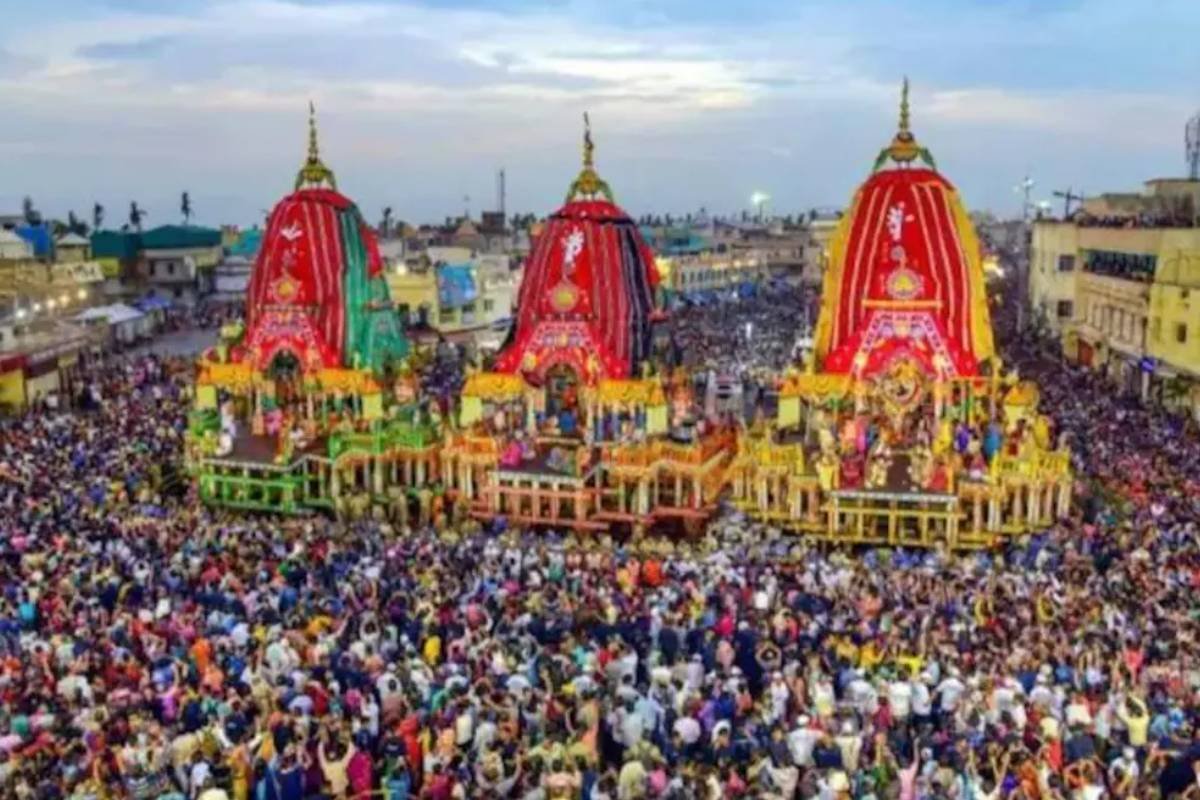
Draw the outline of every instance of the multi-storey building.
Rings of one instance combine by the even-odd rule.
[[[1072,221],[1042,221],[1034,222],[1029,291],[1034,312],[1062,339],[1067,356],[1104,372],[1125,392],[1173,405],[1193,405],[1200,411],[1200,311],[1195,295],[1200,291],[1200,228],[1188,226],[1184,218],[1167,219],[1084,215]],[[1109,195],[1105,207],[1119,207]]]
[[[387,276],[390,293],[398,312],[409,326],[427,327],[446,337],[461,339],[471,338],[484,345],[497,345],[510,319],[520,282],[520,271],[511,269],[508,255],[474,253],[465,247],[432,247],[389,265]]]

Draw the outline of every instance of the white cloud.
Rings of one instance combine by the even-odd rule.
[[[1068,163],[1085,170],[1084,155],[1132,149],[1131,164],[1157,163],[1178,148],[1178,133],[1191,105],[1167,89],[1105,91],[1105,84],[1044,81],[1017,58],[1021,46],[1056,49],[1056,62],[1071,63],[1071,47],[1097,47],[1078,23],[1082,11],[1039,17],[1041,27],[1010,10],[977,12],[946,0],[918,0],[903,9],[879,2],[772,7],[766,19],[751,7],[713,21],[711,7],[678,3],[669,15],[640,0],[577,0],[511,14],[414,0],[302,3],[279,0],[235,0],[165,5],[156,13],[121,12],[80,0],[80,7],[7,20],[0,36],[0,105],[7,110],[0,155],[6,181],[0,205],[18,203],[22,193],[55,194],[67,205],[77,193],[142,192],[140,186],[112,186],[113,181],[145,184],[149,191],[174,194],[177,183],[210,181],[223,195],[260,190],[244,184],[255,174],[288,176],[298,155],[307,99],[317,101],[325,142],[347,187],[358,181],[368,193],[408,193],[428,216],[455,210],[462,194],[485,195],[495,165],[511,165],[514,203],[545,211],[574,169],[581,111],[592,111],[603,170],[629,183],[642,208],[700,200],[715,209],[724,193],[741,198],[750,185],[768,187],[780,205],[839,201],[890,133],[901,71],[914,73],[913,120],[918,134],[966,183],[977,178],[985,197],[1011,159]],[[1103,11],[1115,2],[1083,0],[1094,24],[1117,30]],[[1073,79],[1098,81],[1120,69],[1104,64]],[[246,201],[253,214],[285,180],[274,179],[262,189],[268,196]],[[1139,69],[1153,73],[1155,60],[1142,58]]]
[[[1004,129],[1017,128],[1042,132],[1049,135],[1085,136],[1091,139],[1133,146],[1165,145],[1178,139],[1178,129],[1188,110],[1187,101],[1180,97],[1148,93],[1119,93],[1086,91],[1058,92],[1018,91],[998,89],[963,89],[932,92],[920,107],[921,114],[943,123],[974,126],[992,126]]]

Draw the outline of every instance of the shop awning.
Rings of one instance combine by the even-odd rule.
[[[107,320],[111,324],[120,324],[144,317],[144,313],[128,305],[118,303],[106,306],[100,306],[88,309],[75,316],[74,319],[78,321],[89,321],[101,319]]]

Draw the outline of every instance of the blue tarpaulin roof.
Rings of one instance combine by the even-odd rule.
[[[437,268],[437,279],[440,305],[444,308],[457,308],[472,302],[477,298],[477,291],[471,266],[466,264],[459,265],[442,265]]]
[[[137,308],[143,311],[165,310],[171,308],[172,304],[169,298],[153,294],[149,294],[134,303]]]
[[[53,240],[48,226],[43,225],[26,225],[15,228],[15,233],[31,245],[34,257],[47,257],[52,254]]]

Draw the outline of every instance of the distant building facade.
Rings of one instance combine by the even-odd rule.
[[[1200,227],[1196,226],[1195,209],[1200,193],[1200,181],[1165,180],[1147,181],[1144,194],[1105,194],[1085,201],[1082,210],[1071,219],[1034,221],[1030,261],[1029,299],[1035,314],[1062,340],[1067,357],[1105,373],[1119,390],[1169,405],[1185,407],[1200,416]]]
[[[214,271],[223,258],[221,231],[195,226],[164,225],[148,231],[141,236],[140,276],[149,292],[184,306],[195,305],[201,297],[213,291],[215,282]]]

